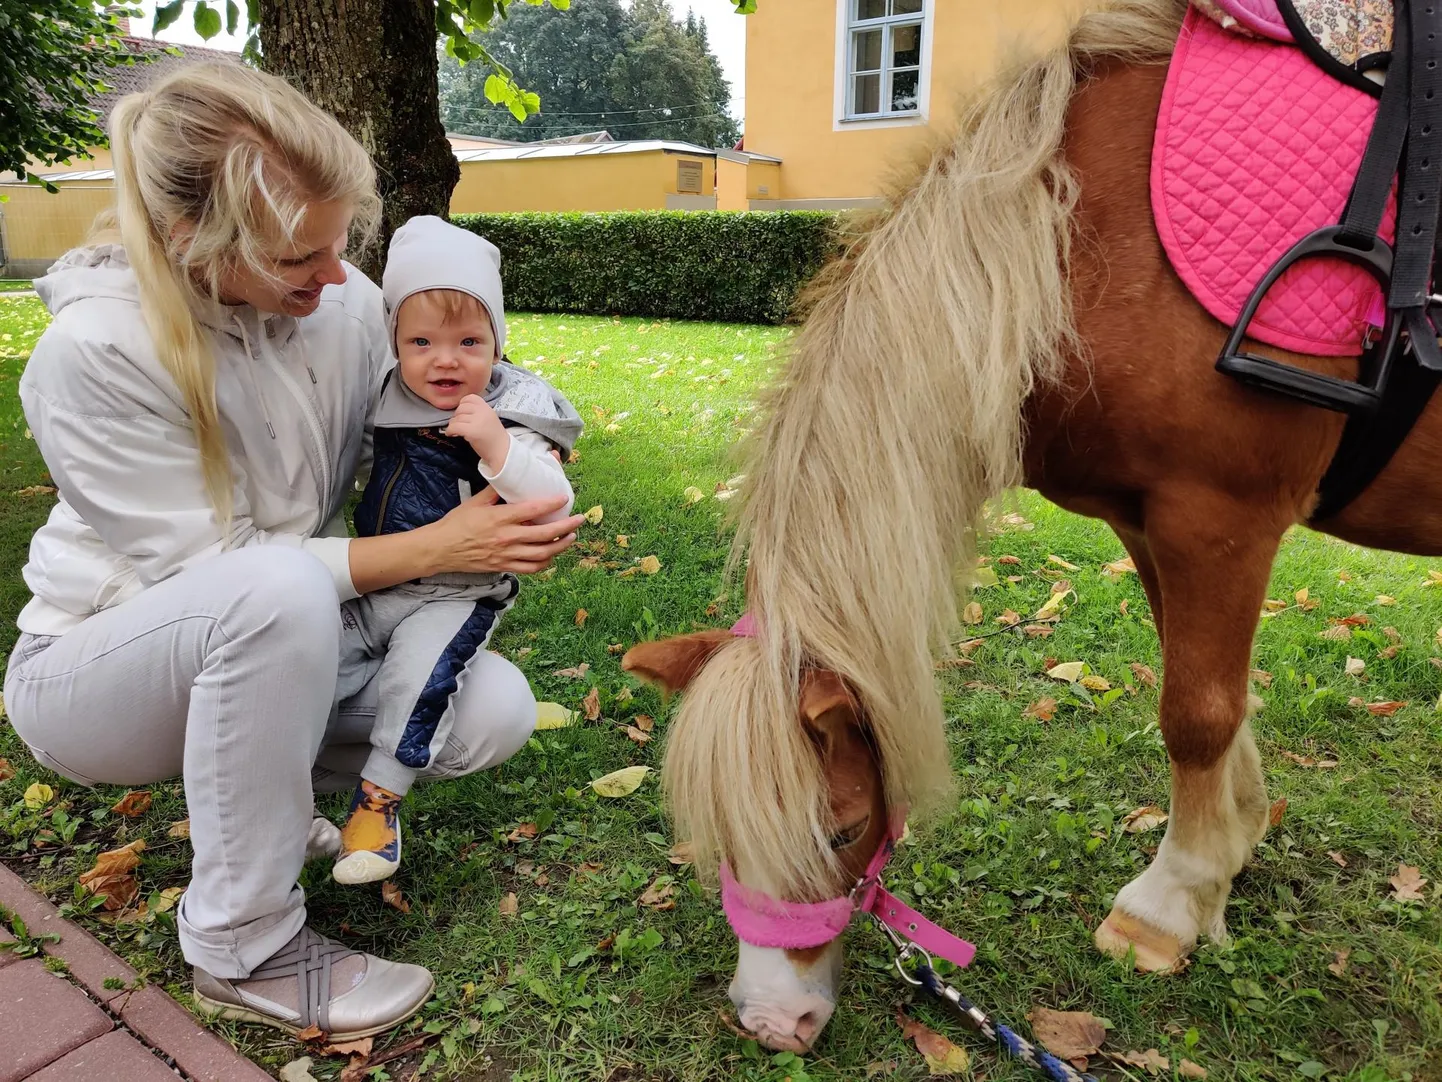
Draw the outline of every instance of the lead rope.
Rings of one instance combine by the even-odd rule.
[[[994,1020],[936,974],[932,964],[932,957],[925,949],[907,941],[873,915],[873,920],[891,942],[896,953],[895,968],[904,981],[916,987],[921,987],[956,1010],[964,1022],[1001,1047],[1005,1052],[1057,1082],[1098,1082],[1095,1077],[1082,1072],[1028,1041],[1003,1023]],[[916,959],[913,976],[905,967],[904,962]]]

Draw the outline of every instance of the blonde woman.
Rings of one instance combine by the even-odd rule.
[[[429,971],[349,950],[309,929],[298,875],[309,850],[336,850],[336,828],[313,817],[313,787],[353,788],[378,701],[374,685],[336,704],[341,601],[424,576],[454,572],[535,572],[570,544],[579,518],[532,526],[559,508],[564,497],[501,507],[483,493],[435,523],[398,535],[348,539],[341,508],[369,454],[367,418],[391,361],[380,290],[339,258],[351,233],[371,227],[379,210],[371,161],[341,126],[282,81],[234,64],[189,66],[115,108],[111,134],[117,186],[116,231],[64,257],[36,287],[55,317],[31,357],[19,389],[27,420],[59,492],[58,506],[34,538],[24,576],[33,596],[17,620],[21,631],[3,687],[13,725],[41,763],[78,782],[141,785],[182,774],[194,851],[191,883],[178,909],[180,939],[202,1011],[298,1031],[315,1024],[338,1040],[376,1033],[416,1013],[434,988]],[[425,774],[448,778],[499,764],[522,746],[534,727],[535,705],[522,674],[496,655],[483,653],[455,700],[455,732]]]

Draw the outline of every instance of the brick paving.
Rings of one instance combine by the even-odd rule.
[[[91,1082],[101,1079],[131,1082],[265,1082],[271,1077],[201,1025],[186,1010],[155,986],[135,988],[136,972],[81,927],[62,918],[56,908],[0,864],[0,905],[22,918],[31,935],[59,934],[60,941],[44,943],[44,955],[66,962],[66,974],[50,973],[42,958],[16,958],[13,951],[0,951],[0,1082]],[[14,939],[0,927],[0,942]],[[120,987],[105,988],[108,978]]]

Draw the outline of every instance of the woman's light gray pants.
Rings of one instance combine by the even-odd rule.
[[[328,790],[350,787],[370,751],[369,737],[377,706],[376,680],[340,705],[335,700],[340,644],[339,608],[330,571],[303,550],[261,544],[219,555],[92,617],[57,639],[22,635],[5,674],[4,697],[11,723],[42,764],[77,782],[143,785],[182,775],[191,824],[192,880],[179,908],[180,941],[186,961],[215,976],[241,979],[293,937],[305,922],[304,894],[297,884],[313,809],[313,787]],[[535,703],[523,674],[500,656],[482,652],[455,700],[455,729],[422,778],[453,777],[499,764],[522,747],[535,726]]]

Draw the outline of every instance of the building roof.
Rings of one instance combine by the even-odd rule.
[[[458,141],[482,144],[481,146],[466,149],[487,149],[493,147],[527,147],[531,146],[611,142],[615,141],[608,130],[596,131],[529,141],[510,140],[487,136],[480,136],[454,132],[446,132],[446,138],[453,143]]]
[[[188,64],[206,61],[240,62],[240,53],[193,45],[181,45],[128,35],[121,40],[132,55],[151,58],[131,65],[108,68],[102,78],[111,90],[89,97],[87,104],[99,114],[101,127],[107,128],[111,112],[120,99],[130,94],[142,91],[157,79]]]
[[[584,157],[651,152],[656,151],[715,157],[717,150],[688,143],[662,140],[622,140],[600,143],[530,143],[513,146],[477,149],[457,150],[454,154],[460,163],[505,160]]]
[[[69,169],[59,172],[48,172],[31,169],[27,170],[39,179],[49,182],[102,181],[114,181],[114,169],[79,170]],[[18,184],[23,185],[29,183],[20,181],[13,172],[0,173],[0,184]]]

